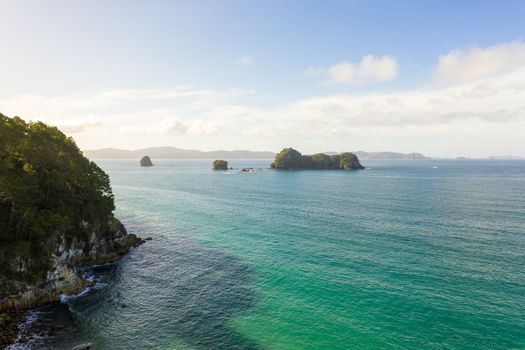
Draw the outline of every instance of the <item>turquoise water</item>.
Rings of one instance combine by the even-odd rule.
[[[494,349],[525,348],[525,161],[366,161],[367,171],[277,171],[261,170],[254,173],[214,172],[209,169],[211,161],[157,160],[153,168],[140,168],[135,161],[98,161],[110,175],[117,203],[117,214],[132,233],[154,238],[115,264],[86,271],[99,283],[96,288],[53,309],[44,309],[43,314],[63,314],[58,308],[67,308],[70,331],[46,340],[45,346],[67,347],[81,340],[92,341],[98,349]],[[269,161],[232,161],[231,166],[268,167]]]

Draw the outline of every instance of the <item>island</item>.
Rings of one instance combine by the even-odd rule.
[[[10,118],[0,113],[0,330],[0,348],[16,336],[17,329],[10,315],[17,310],[32,308],[41,304],[60,300],[60,294],[76,294],[91,284],[76,273],[80,265],[108,263],[116,260],[132,247],[143,243],[142,239],[133,234],[128,234],[124,226],[113,214],[115,208],[113,195],[108,175],[92,161],[84,157],[72,138],[66,136],[58,129],[39,122],[26,122],[18,117]]]
[[[358,151],[354,153],[361,159],[368,159],[391,160],[427,160],[432,159],[420,153],[410,153],[388,152],[370,152]]]
[[[228,170],[228,162],[224,160],[215,160],[213,163],[213,170]]]
[[[277,169],[297,170],[304,169],[337,169],[350,170],[365,169],[360,163],[357,156],[350,152],[345,152],[340,154],[328,155],[323,153],[319,153],[311,155],[303,155],[298,151],[292,148],[285,148],[275,156],[275,159],[270,168]]]
[[[143,156],[140,160],[140,166],[146,167],[153,166],[153,164],[149,156]]]

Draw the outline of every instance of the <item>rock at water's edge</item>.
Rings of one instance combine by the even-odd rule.
[[[6,312],[17,309],[29,309],[43,304],[60,300],[61,294],[69,295],[78,293],[92,284],[77,275],[77,267],[84,265],[109,263],[115,261],[132,247],[143,243],[142,239],[133,234],[128,234],[124,226],[115,218],[111,218],[106,228],[93,232],[83,239],[76,238],[66,245],[64,240],[48,242],[55,247],[51,263],[51,268],[47,273],[45,280],[36,284],[22,281],[8,279],[0,274],[0,313]]]
[[[142,239],[133,234],[128,234],[125,228],[120,221],[112,217],[107,224],[83,238],[76,238],[66,245],[64,239],[49,241],[55,252],[52,256],[51,268],[47,273],[46,280],[35,283],[9,279],[0,273],[0,330],[0,348],[8,347],[16,338],[18,333],[18,324],[24,321],[25,310],[44,304],[59,301],[62,294],[69,295],[78,294],[86,288],[92,286],[93,282],[88,281],[79,276],[76,269],[83,265],[111,263],[117,260],[131,248],[144,243]]]
[[[153,166],[153,164],[149,156],[145,156],[141,158],[140,162],[140,166],[144,166],[145,167],[149,166]]]

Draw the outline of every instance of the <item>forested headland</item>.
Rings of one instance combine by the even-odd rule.
[[[133,245],[141,242],[140,238],[127,233],[124,227],[113,215],[114,199],[108,175],[92,161],[84,157],[72,138],[65,135],[58,129],[40,122],[26,122],[18,117],[10,118],[0,113],[0,310],[11,307],[26,307],[34,302],[55,300],[61,289],[67,290],[68,285],[76,284],[80,280],[74,274],[76,266],[87,263],[104,262],[116,259]],[[16,295],[18,301],[9,299]]]

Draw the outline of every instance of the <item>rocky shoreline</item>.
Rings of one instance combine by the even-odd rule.
[[[56,252],[53,256],[52,269],[48,271],[46,279],[36,284],[20,281],[10,280],[0,274],[0,283],[2,287],[0,295],[0,349],[6,348],[16,340],[20,324],[26,321],[27,310],[31,309],[44,304],[60,301],[61,295],[75,295],[92,286],[93,282],[84,279],[78,273],[78,268],[87,265],[111,263],[117,260],[132,247],[136,247],[145,241],[133,234],[128,234],[124,226],[116,218],[111,218],[106,228],[95,230],[87,239],[75,240],[66,246],[60,242],[49,242],[57,246]]]
[[[17,339],[18,333],[18,329],[19,325],[25,322],[27,318],[25,310],[18,310],[14,309],[4,313],[0,313],[0,349],[5,349]]]

